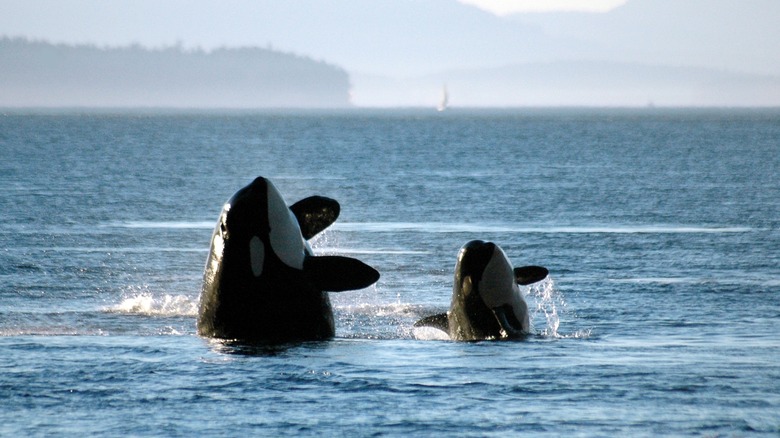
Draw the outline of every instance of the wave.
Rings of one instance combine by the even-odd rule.
[[[673,277],[641,277],[639,278],[612,279],[608,279],[608,281],[616,283],[625,283],[648,284],[701,284],[710,282],[710,279],[701,278],[681,277],[677,278]]]
[[[0,328],[0,337],[36,336],[107,336],[106,332],[100,329],[87,330],[74,327],[10,327],[8,328]]]
[[[776,278],[746,278],[731,276],[719,278],[709,277],[648,277],[626,278],[611,278],[606,280],[615,283],[650,284],[672,285],[673,284],[705,284],[738,285],[767,286],[780,286],[780,279]]]
[[[515,233],[558,234],[692,234],[725,233],[744,233],[754,231],[752,227],[734,226],[709,227],[697,226],[671,225],[598,225],[566,226],[535,226],[504,224],[481,224],[434,222],[337,222],[329,229],[338,231],[357,232],[411,232],[434,233]],[[154,229],[214,229],[215,221],[114,221],[99,226],[109,228]]]
[[[19,322],[0,328],[0,336],[39,335],[100,335],[104,336],[129,333],[163,335],[174,335],[191,334],[189,321],[182,327],[168,325],[158,327],[157,318],[197,318],[199,300],[197,296],[153,293],[144,286],[135,286],[124,294],[118,302],[95,310],[105,315],[127,315],[152,318],[140,326],[135,323],[130,324],[126,321],[100,318],[92,311],[84,315],[67,313],[50,316],[22,316]],[[337,337],[361,339],[393,339],[448,340],[447,334],[438,330],[414,327],[415,322],[425,316],[446,311],[446,307],[402,302],[366,302],[334,303],[334,315],[337,320]],[[532,315],[532,336],[548,339],[563,338],[587,338],[591,334],[588,330],[571,333],[560,333],[560,320],[563,315],[565,320],[572,316],[566,309],[566,303],[552,281],[549,279],[527,290],[527,298]],[[91,321],[82,325],[81,321]]]
[[[381,317],[388,316],[407,316],[418,317],[424,314],[426,310],[423,306],[405,303],[369,304],[348,304],[342,305],[338,304],[334,304],[334,309],[340,311],[350,314]]]
[[[73,326],[25,326],[23,327],[0,327],[0,337],[39,336],[43,337],[66,336],[111,336],[131,334],[133,336],[184,336],[191,334],[180,327],[166,326],[157,328],[156,330],[148,332],[141,330],[110,330],[105,328]]]
[[[147,247],[141,247],[40,247],[22,247],[17,249],[31,251],[62,252],[85,253],[148,253],[171,252],[198,252],[207,253],[208,247],[159,247],[155,246]]]
[[[127,315],[151,318],[142,324],[132,323],[127,321],[101,318],[95,311],[58,313],[53,315],[28,315],[17,317],[18,321],[7,326],[0,326],[0,337],[15,336],[69,336],[158,335],[170,336],[193,335],[191,320],[198,316],[198,299],[190,296],[166,294],[158,295],[145,290],[125,295],[119,303],[101,308],[97,312],[106,315]],[[413,327],[414,322],[425,316],[446,311],[444,307],[397,302],[393,303],[353,303],[333,306],[336,319],[336,338],[385,340],[402,339],[429,340],[449,340],[448,333],[429,327]],[[571,333],[560,333],[559,328],[559,313],[567,314],[561,295],[550,282],[545,286],[529,293],[529,304],[534,322],[532,337],[541,339],[586,338],[590,336],[590,330],[581,330]],[[161,318],[187,318],[182,323],[158,325]]]
[[[325,180],[345,180],[349,179],[348,177],[335,175],[307,175],[287,174],[285,175],[281,175],[269,176],[268,178],[275,181],[280,180],[308,181],[312,180],[316,181]]]
[[[320,255],[325,254],[375,254],[398,255],[421,255],[430,254],[430,251],[403,250],[397,249],[353,249],[333,247],[320,247],[314,246],[316,254]]]
[[[118,221],[110,222],[100,225],[101,227],[110,228],[150,229],[213,229],[216,223],[215,219],[210,221]]]
[[[125,300],[118,305],[101,308],[43,311],[37,309],[0,313],[0,337],[33,336],[160,336],[172,335],[177,336],[193,334],[194,325],[189,320],[172,321],[159,318],[153,315],[187,315],[191,312],[186,305],[176,299],[163,300],[156,304],[148,302],[143,304],[144,298],[133,297]],[[134,314],[144,315],[150,319],[140,324],[136,321],[120,318],[120,314]]]
[[[478,224],[431,222],[348,222],[334,224],[333,229],[341,231],[358,232],[411,232],[434,233],[511,233],[564,234],[684,234],[707,233],[743,233],[753,231],[750,227],[706,227],[663,225],[611,226],[607,225],[581,226],[526,226],[506,224]]]

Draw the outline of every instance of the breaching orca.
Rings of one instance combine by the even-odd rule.
[[[314,256],[306,240],[328,227],[337,219],[341,207],[335,200],[317,196],[306,198],[289,207],[271,181],[259,176],[252,183],[236,192],[224,206],[212,236],[211,246],[204,274],[199,306],[198,333],[203,336],[246,341],[282,341],[327,339],[335,335],[333,315],[327,291],[333,292],[365,288],[376,282],[380,276],[376,270],[356,259],[337,256]]]
[[[540,266],[529,266],[513,268],[504,251],[496,243],[474,240],[467,243],[460,249],[455,270],[451,304],[448,312],[424,318],[415,323],[415,327],[430,326],[447,332],[452,340],[466,341],[521,338],[530,332],[530,321],[528,307],[517,285],[528,285],[544,279],[548,274],[548,270]]]

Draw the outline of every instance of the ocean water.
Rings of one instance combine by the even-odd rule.
[[[5,111],[0,123],[0,436],[277,436],[282,434],[340,436],[508,436],[779,436],[780,427],[780,110],[602,109],[454,110],[441,113],[422,110],[374,110],[290,112]],[[195,330],[199,289],[211,232],[224,201],[259,174],[272,179],[290,204],[313,193],[333,197],[343,205],[340,221],[313,241],[315,253],[354,256],[376,267],[383,277],[369,289],[331,294],[336,316],[336,337],[330,341],[248,347],[201,338]],[[548,280],[522,289],[531,308],[534,334],[524,341],[456,343],[412,324],[420,317],[448,309],[457,249],[471,238],[497,242],[516,265],[539,264],[551,270]]]

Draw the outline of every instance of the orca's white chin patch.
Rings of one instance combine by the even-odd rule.
[[[480,282],[480,293],[485,304],[490,308],[495,308],[507,305],[510,307],[515,317],[520,323],[523,331],[528,331],[530,326],[530,319],[527,305],[516,283],[512,266],[503,250],[496,245],[496,249],[491,259],[483,272],[482,280]]]
[[[268,217],[270,229],[270,243],[275,254],[287,265],[296,269],[302,270],[305,256],[305,252],[304,241],[297,220],[274,185],[267,180]]]
[[[507,304],[512,305],[518,290],[515,283],[512,267],[506,255],[500,247],[496,246],[493,255],[483,271],[479,286],[482,298],[486,305],[491,308]]]

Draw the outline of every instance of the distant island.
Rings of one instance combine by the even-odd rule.
[[[332,108],[349,107],[350,80],[347,72],[338,66],[296,55],[263,48],[223,48],[207,52],[202,50],[186,50],[179,47],[149,49],[137,45],[117,48],[103,48],[85,45],[60,45],[17,38],[0,38],[0,107],[160,107],[183,108]]]

